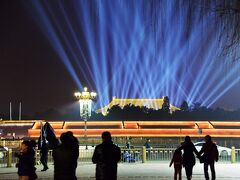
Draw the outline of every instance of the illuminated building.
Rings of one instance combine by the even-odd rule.
[[[151,137],[160,138],[177,138],[184,137],[188,135],[195,138],[201,138],[208,134],[215,138],[223,138],[227,139],[231,138],[237,141],[240,136],[240,121],[174,121],[88,121],[88,125],[87,134],[89,138],[99,138],[103,131],[110,131],[113,137],[120,137],[153,138]],[[31,138],[38,138],[40,134],[41,126],[41,121],[44,125],[45,121],[43,120],[29,120],[13,121],[5,120],[0,122],[0,129],[11,130],[12,132],[16,132],[16,138],[18,137],[22,138],[27,136]],[[49,123],[53,128],[58,139],[63,132],[72,131],[76,137],[80,138],[84,138],[84,122],[57,121],[50,121]],[[19,132],[17,131],[22,130]]]
[[[169,137],[183,137],[187,135],[194,137],[203,137],[209,133],[212,137],[225,137],[240,138],[240,121],[235,122],[209,121],[89,121],[87,131],[88,137],[99,137],[103,131],[110,131],[113,137]],[[84,122],[73,122],[64,121],[60,122],[49,122],[53,127],[57,137],[58,137],[64,132],[68,131],[72,131],[76,137],[84,137]],[[33,127],[27,131],[30,137],[38,137],[40,132],[40,122],[35,122]],[[201,129],[201,133],[199,133],[199,129]]]
[[[107,110],[112,108],[112,106],[117,105],[119,105],[122,109],[125,106],[130,104],[136,106],[140,106],[140,107],[144,106],[148,108],[152,108],[156,110],[161,109],[162,107],[164,96],[163,98],[155,99],[137,99],[125,98],[125,99],[113,97],[111,102],[109,104],[102,108],[97,110],[98,113],[103,113],[104,115],[107,114]],[[175,111],[180,109],[170,104],[170,113],[174,112]]]

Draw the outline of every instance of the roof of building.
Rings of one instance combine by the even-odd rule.
[[[107,105],[97,110],[98,113],[107,114],[108,109],[110,109],[115,105],[119,105],[122,109],[125,106],[130,104],[136,106],[140,106],[140,107],[144,106],[148,108],[152,108],[157,110],[162,108],[163,100],[163,98],[152,99],[146,98],[141,99],[133,98],[119,98],[113,97],[111,102]],[[176,110],[179,110],[179,108],[170,104],[170,111],[171,113]]]

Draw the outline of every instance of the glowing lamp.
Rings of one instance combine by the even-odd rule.
[[[96,92],[88,92],[88,88],[86,87],[84,87],[83,92],[75,92],[74,94],[78,101],[79,101],[80,109],[80,118],[81,116],[85,123],[84,130],[85,128],[84,133],[85,138],[87,138],[87,120],[91,115],[92,108],[91,110],[92,105],[92,101],[96,98],[97,94]],[[87,149],[87,144],[86,147]]]

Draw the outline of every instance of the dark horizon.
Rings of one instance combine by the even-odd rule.
[[[59,62],[58,58],[43,35],[38,29],[35,23],[23,7],[23,1],[9,1],[5,0],[0,2],[0,16],[1,20],[0,37],[0,65],[1,69],[0,74],[1,89],[0,102],[0,113],[9,113],[9,103],[12,102],[13,112],[18,111],[18,107],[20,102],[22,103],[22,114],[32,114],[46,110],[50,108],[54,108],[59,109],[75,102],[74,93],[78,89],[63,65]]]

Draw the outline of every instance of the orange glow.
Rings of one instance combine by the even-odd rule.
[[[106,126],[104,127],[111,126],[115,126],[119,128],[122,128],[122,122],[120,121],[100,121],[102,122],[94,121],[88,121],[87,124],[88,127],[95,126]],[[81,121],[82,122],[65,122],[63,129],[67,129],[75,126],[84,126],[85,124],[85,123]]]
[[[207,121],[201,122],[203,121],[199,121],[195,122],[196,127],[195,125],[195,127],[203,129],[206,128],[204,129],[213,128],[212,124]]]
[[[63,122],[49,122],[50,125],[55,129],[55,128],[58,129],[62,129],[63,127]],[[43,127],[46,122],[36,121],[38,122],[35,122],[32,129],[40,129],[42,124]]]
[[[155,125],[159,126],[157,125],[166,126],[177,126],[175,125],[182,126],[194,126],[195,122],[189,121],[191,122],[185,121],[137,121],[134,123],[138,123],[140,125]],[[127,123],[129,122],[124,122]]]
[[[236,126],[234,127],[239,126],[240,126],[240,122],[239,121],[229,122],[215,121],[211,121],[211,123],[215,126]]]
[[[138,127],[137,122],[127,122],[125,123],[124,124],[124,128],[127,129],[138,129]]]
[[[107,130],[111,132],[112,136],[119,137],[131,136],[132,137],[180,137],[184,136],[189,135],[193,137],[202,137],[208,134],[214,137],[231,137],[240,138],[240,121],[229,121],[225,122],[219,121],[88,121],[87,124],[87,137],[99,137],[102,132]],[[58,137],[64,132],[68,131],[72,131],[76,137],[84,137],[84,125],[85,125],[83,121],[79,122],[61,121],[49,121],[50,124],[54,129],[56,136]],[[32,128],[28,129],[28,133],[30,137],[39,137],[40,133],[41,125],[45,124],[45,120],[26,121],[1,121],[2,124],[11,125],[23,125],[27,123],[31,123],[33,124]],[[202,132],[200,135],[198,128],[201,128]]]

